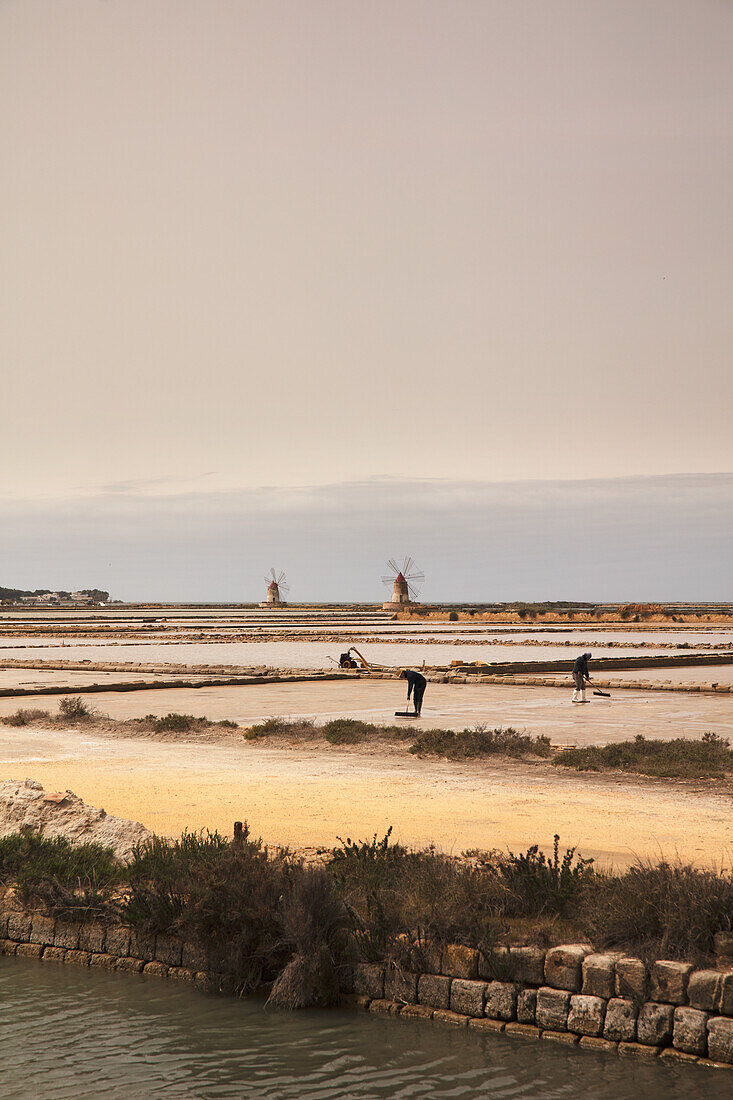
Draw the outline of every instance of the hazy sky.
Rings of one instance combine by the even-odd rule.
[[[330,0],[0,0],[0,362],[2,366],[0,584],[102,584],[123,595],[235,596],[271,564],[310,571],[325,560],[348,587],[337,545],[355,554],[353,595],[369,590],[373,560],[408,551],[433,568],[433,597],[452,595],[454,558],[473,578],[486,572],[487,543],[458,538],[434,529],[436,492],[456,509],[473,485],[463,517],[483,531],[506,530],[502,508],[516,507],[519,529],[531,531],[535,497],[549,510],[564,479],[574,520],[555,525],[545,558],[565,562],[604,542],[629,593],[640,579],[627,539],[600,526],[582,485],[601,482],[624,518],[643,476],[647,506],[631,525],[656,545],[655,508],[665,508],[675,531],[691,530],[701,483],[667,476],[733,471],[731,338],[733,326],[733,4],[726,0]],[[705,570],[677,539],[666,548],[666,578],[684,596],[733,598],[724,563],[733,556],[731,529],[722,517],[695,533],[700,559],[720,561],[720,570]],[[327,495],[370,546],[300,528]],[[520,597],[560,581],[539,555],[507,585]],[[407,531],[384,504],[388,483],[406,494],[403,511],[421,503]],[[199,530],[207,514],[228,517],[238,549]],[[335,594],[317,572],[299,588],[303,597]],[[78,537],[65,528],[61,546],[58,516],[84,514]],[[213,577],[202,558],[220,546],[225,560]],[[730,508],[730,478],[713,481]],[[490,553],[511,558],[509,534]],[[186,580],[164,563],[186,561]],[[581,597],[599,597],[589,575]],[[268,485],[279,504],[264,509]],[[572,574],[560,594],[575,594]]]

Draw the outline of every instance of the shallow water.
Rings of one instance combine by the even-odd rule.
[[[731,1095],[730,1073],[641,1063],[611,1056],[442,1028],[426,1021],[387,1019],[345,1012],[268,1013],[259,1002],[206,996],[194,990],[132,975],[119,975],[10,958],[0,960],[0,1045],[0,1093],[5,1100],[59,1100],[69,1098],[132,1100],[159,1096],[176,1100],[215,1100],[229,1096],[286,1100],[342,1100],[346,1098],[413,1098],[419,1100],[533,1097],[542,1100],[569,1097],[591,1100],[626,1100],[631,1097],[720,1100]]]

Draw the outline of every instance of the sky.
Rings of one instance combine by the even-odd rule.
[[[425,599],[733,599],[731,295],[733,268],[733,5],[727,0],[308,0],[0,0],[0,360],[3,406],[0,434],[0,586],[103,587],[122,599],[256,599],[271,564],[290,573],[293,599],[379,599],[385,559],[411,553],[426,572]]]

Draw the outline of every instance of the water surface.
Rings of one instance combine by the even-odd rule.
[[[193,989],[132,975],[120,975],[13,958],[0,958],[0,1095],[6,1100],[133,1100],[160,1097],[178,1100],[214,1100],[231,1097],[276,1100],[332,1100],[382,1098],[425,1100],[529,1097],[544,1100],[567,1097],[589,1100],[622,1100],[643,1095],[648,1100],[720,1100],[731,1095],[731,1073],[642,1063],[611,1056],[442,1028],[427,1021],[405,1020],[342,1012],[268,1013],[259,1002],[206,996]]]

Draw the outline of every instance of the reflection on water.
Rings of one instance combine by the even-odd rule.
[[[332,1100],[347,1098],[505,1098],[514,1097],[622,1100],[633,1097],[718,1100],[730,1096],[730,1075],[707,1070],[623,1061],[617,1057],[447,1029],[423,1021],[388,1019],[342,1012],[264,1013],[261,1003],[205,996],[194,990],[136,976],[111,974],[16,959],[0,959],[0,1093],[5,1100],[17,1098],[134,1100],[158,1096],[178,1100],[210,1100],[227,1097],[266,1098],[273,1100]]]

